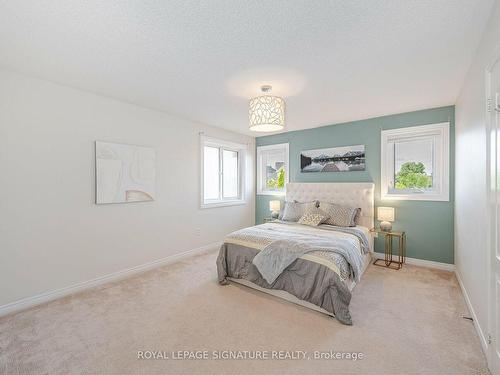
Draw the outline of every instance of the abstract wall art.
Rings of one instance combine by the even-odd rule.
[[[153,201],[155,196],[155,151],[153,148],[130,145],[96,141],[95,145],[96,175],[96,204],[120,203],[146,201]]]

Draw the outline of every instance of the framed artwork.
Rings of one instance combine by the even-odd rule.
[[[337,147],[302,151],[300,156],[301,172],[337,172],[360,171],[365,171],[365,145],[355,145],[353,146]]]
[[[155,151],[153,148],[130,145],[96,141],[95,145],[96,175],[96,204],[121,203],[147,201],[153,201],[155,194]]]

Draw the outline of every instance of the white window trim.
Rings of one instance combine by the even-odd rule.
[[[284,191],[278,191],[266,190],[262,188],[263,184],[262,167],[262,152],[265,151],[281,148],[285,148],[285,187],[289,180],[289,143],[282,143],[280,144],[276,144],[264,146],[257,146],[257,156],[256,160],[257,164],[257,195],[285,196],[286,192]]]
[[[450,167],[449,158],[449,150],[450,124],[448,122],[386,130],[381,131],[381,200],[409,200],[432,201],[449,201],[449,171]],[[406,138],[430,136],[434,136],[438,135],[442,137],[442,147],[436,147],[438,154],[435,155],[435,159],[441,162],[434,165],[433,170],[437,177],[438,192],[411,192],[397,194],[389,192],[390,184],[390,179],[393,177],[391,171],[394,161],[392,160],[393,156],[388,147],[388,142],[392,140]]]
[[[246,203],[245,196],[245,177],[246,157],[247,145],[232,142],[201,135],[200,138],[200,208],[203,209],[220,207],[242,205]],[[206,202],[204,198],[204,146],[210,146],[238,152],[238,163],[239,175],[238,188],[239,196],[236,198],[223,198]],[[220,171],[220,183],[219,188],[222,189],[222,168]]]

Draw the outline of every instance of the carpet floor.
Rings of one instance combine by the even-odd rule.
[[[288,374],[489,374],[479,340],[471,322],[462,318],[468,312],[454,273],[406,265],[398,272],[371,265],[353,293],[351,308],[354,326],[344,326],[332,318],[240,285],[219,286],[216,281],[215,252],[211,251],[184,260],[122,281],[108,284],[18,313],[0,319],[0,374],[11,374]],[[172,359],[172,352],[207,350],[209,359]],[[330,351],[349,353],[363,353],[363,359],[318,359],[314,356],[320,352],[327,357]],[[230,354],[224,350],[233,351],[232,355],[255,356],[258,351],[270,359],[215,359]],[[139,350],[147,357],[153,354],[147,351],[161,351],[156,359],[137,359]],[[276,359],[277,355],[287,357],[293,355],[298,359]],[[203,355],[205,353],[186,353],[181,355]]]

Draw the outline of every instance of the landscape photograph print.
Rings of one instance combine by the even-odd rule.
[[[355,145],[353,146],[349,146],[328,148],[302,151],[300,156],[301,168],[301,172],[337,172],[360,171],[365,171],[365,145]]]

